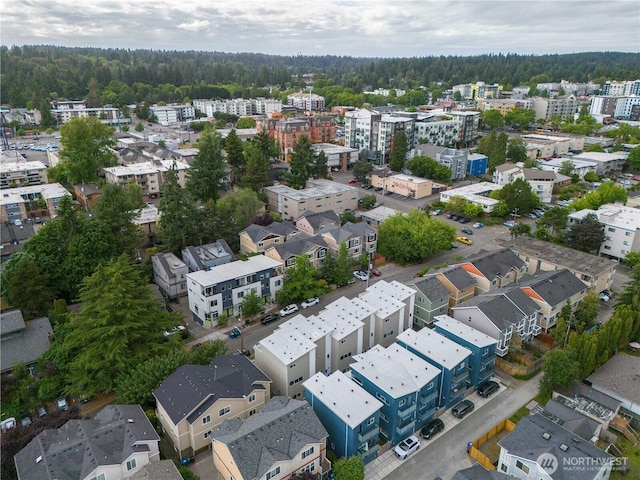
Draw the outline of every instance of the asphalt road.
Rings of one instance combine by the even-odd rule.
[[[539,375],[525,382],[515,381],[507,390],[468,416],[464,420],[409,458],[398,468],[385,478],[385,480],[399,480],[432,479],[438,476],[445,478],[451,478],[457,470],[470,467],[474,462],[468,455],[466,451],[467,442],[473,441],[504,418],[508,418],[521,407],[529,402],[538,392]]]

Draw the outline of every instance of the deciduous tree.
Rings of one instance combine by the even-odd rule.
[[[585,252],[593,252],[598,250],[605,239],[604,227],[599,221],[597,215],[591,213],[583,217],[581,221],[574,223],[567,234],[567,240],[572,247]]]
[[[353,456],[351,457],[344,457],[337,460],[333,466],[333,472],[337,480],[364,480],[365,476],[365,465],[360,457]]]
[[[434,159],[424,156],[416,156],[406,162],[406,168],[413,174],[420,177],[431,179],[443,182],[450,182],[452,177],[452,171],[445,166],[440,164]]]
[[[365,183],[369,174],[373,169],[373,165],[367,161],[363,159],[358,159],[355,163],[352,170],[354,178],[360,183]]]
[[[507,156],[511,162],[525,162],[528,160],[527,151],[527,144],[523,139],[518,137],[514,137],[508,141],[507,150]]]
[[[277,301],[281,304],[286,304],[299,301],[326,293],[328,287],[325,281],[321,281],[317,279],[318,273],[306,255],[296,257],[295,265],[291,267],[287,270],[283,287],[277,294]]]
[[[558,387],[567,387],[579,377],[580,367],[577,361],[575,352],[569,348],[562,349],[557,348],[550,351],[545,354],[543,368],[544,374],[540,382],[540,387],[541,393],[550,396],[554,389]]]
[[[503,127],[505,123],[505,119],[501,112],[497,110],[487,110],[482,113],[481,117],[484,124],[490,128],[494,129]]]

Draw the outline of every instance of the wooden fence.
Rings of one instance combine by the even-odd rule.
[[[471,457],[486,468],[490,470],[496,470],[496,468],[491,461],[479,448],[481,445],[504,430],[511,432],[515,428],[515,424],[508,419],[504,419],[484,434],[469,445],[468,452]]]

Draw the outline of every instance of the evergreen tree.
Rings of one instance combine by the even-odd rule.
[[[159,207],[162,213],[159,223],[157,233],[168,251],[178,254],[186,246],[194,243],[198,237],[199,213],[188,191],[179,186],[176,169],[172,168],[165,173],[162,196]]]
[[[194,199],[197,201],[205,202],[209,200],[217,200],[219,197],[219,191],[222,183],[227,173],[227,166],[223,156],[222,147],[222,139],[220,135],[217,131],[207,131],[201,135],[197,143],[199,151],[195,157],[190,169],[187,172],[187,180],[186,187]]]
[[[312,173],[314,177],[319,178],[326,178],[328,174],[328,160],[325,152],[321,150],[317,155],[315,155],[314,161],[312,167]]]
[[[225,142],[225,151],[227,156],[227,160],[232,172],[232,183],[237,183],[242,178],[245,173],[247,165],[244,149],[241,139],[237,135],[235,129],[232,129],[227,136]]]
[[[259,148],[258,144],[253,142],[247,142],[244,147],[244,153],[246,160],[246,169],[241,181],[241,185],[245,187],[250,188],[254,191],[259,193],[269,183],[268,174],[271,166],[268,157],[266,160]]]
[[[358,159],[353,166],[352,172],[354,177],[357,181],[361,183],[365,183],[369,174],[373,169],[373,165],[364,159]]]
[[[254,137],[251,141],[258,149],[261,153],[263,159],[266,164],[271,164],[271,159],[278,156],[280,152],[279,148],[274,138],[269,135],[267,131],[263,130],[256,135]]]
[[[398,172],[402,172],[404,169],[407,151],[407,139],[406,135],[402,130],[396,134],[393,142],[393,146],[392,150],[390,154],[389,167],[392,171]]]
[[[590,253],[598,250],[605,239],[604,227],[599,221],[597,215],[590,213],[585,216],[581,221],[573,224],[567,234],[567,240],[572,247],[582,251]]]
[[[26,320],[32,319],[45,314],[54,299],[53,294],[48,285],[48,278],[40,272],[35,262],[27,256],[23,256],[21,261],[17,265],[15,270],[12,274],[6,297],[11,305],[21,310]]]
[[[315,158],[315,153],[311,146],[311,142],[309,138],[306,134],[302,134],[294,145],[290,164],[291,171],[288,177],[288,181],[291,187],[296,189],[300,189],[305,187],[307,179],[309,179],[311,173],[311,169]]]

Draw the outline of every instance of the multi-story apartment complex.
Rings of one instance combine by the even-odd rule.
[[[640,80],[636,80],[634,81],[608,81],[602,84],[600,91],[601,95],[619,96],[636,95],[640,95]]]
[[[536,193],[542,203],[551,203],[556,176],[555,172],[547,170],[542,170],[535,168],[526,168],[520,163],[516,164],[506,163],[496,167],[493,174],[493,182],[502,186],[513,183],[516,179],[524,179],[531,187],[532,191]]]
[[[569,226],[581,222],[585,216],[591,214],[596,216],[604,229],[605,239],[601,245],[599,250],[599,254],[618,260],[622,260],[629,252],[640,252],[640,209],[617,204],[607,204],[602,206],[597,210],[585,209],[569,214]]]
[[[265,115],[282,111],[282,101],[274,99],[259,97],[252,99],[236,99],[214,100],[199,99],[193,100],[193,106],[207,117],[215,117],[215,113],[224,113],[238,116]]]
[[[453,93],[460,92],[462,98],[471,101],[478,101],[482,99],[493,98],[500,98],[503,87],[498,84],[487,84],[484,82],[477,82],[474,84],[463,84],[452,86]]]
[[[358,207],[358,188],[323,179],[309,179],[305,189],[299,190],[283,185],[277,185],[264,188],[267,196],[268,209],[280,213],[284,219],[296,219],[309,209],[318,212],[332,210],[339,214],[347,210],[355,211]]]
[[[327,167],[332,170],[337,169],[345,171],[358,160],[358,150],[354,148],[350,148],[338,145],[327,143],[319,143],[312,146],[313,150],[317,154],[323,151],[327,158]]]
[[[532,109],[535,111],[536,119],[543,118],[541,119],[549,120],[552,115],[557,115],[563,118],[573,117],[580,105],[578,98],[574,95],[567,95],[569,96],[554,98],[550,98],[536,97],[532,98]]]
[[[301,135],[307,135],[313,144],[322,143],[331,143],[335,138],[335,133],[336,127],[335,118],[331,116],[316,115],[312,116],[291,118],[265,118],[258,121],[257,126],[258,132],[265,131],[276,140],[280,149],[280,158],[285,161],[289,161],[294,145],[299,139]]]
[[[135,182],[141,187],[143,196],[147,198],[154,198],[160,195],[161,190],[164,180],[164,173],[171,169],[176,171],[178,178],[178,182],[183,188],[186,183],[186,172],[189,167],[188,163],[172,160],[156,160],[154,161],[144,162],[104,168],[106,182],[123,185],[128,183]]]
[[[596,173],[600,176],[607,176],[621,173],[626,163],[626,158],[627,156],[625,152],[615,152],[611,153],[601,152],[585,152],[572,156],[571,161],[576,160],[596,163]]]
[[[283,266],[281,262],[260,255],[251,257],[245,261],[236,261],[214,267],[209,270],[203,270],[187,274],[187,285],[189,301],[189,307],[195,321],[200,324],[210,326],[215,322],[218,317],[224,314],[231,316],[238,314],[245,295],[255,293],[265,302],[275,302],[275,293],[283,287]]]
[[[195,119],[195,109],[193,105],[185,104],[169,104],[171,105],[161,106],[155,105],[150,107],[151,112],[155,115],[157,122],[163,125],[171,125],[179,122],[183,122]]]
[[[489,98],[485,99],[478,100],[478,108],[480,111],[495,110],[500,111],[501,115],[505,115],[510,111],[516,108],[523,109],[532,109],[533,103],[531,99],[498,99]]]
[[[287,96],[287,101],[288,105],[292,106],[305,111],[324,110],[325,108],[325,101],[324,97],[315,94],[302,92],[298,92]]]
[[[110,125],[127,124],[131,122],[130,118],[122,116],[118,108],[107,106],[96,108],[87,108],[85,101],[53,101],[51,104],[51,113],[59,125],[66,123],[74,118],[87,118],[91,117],[98,118],[102,122]]]
[[[37,161],[26,161],[24,162],[0,162],[0,188],[4,189],[23,186],[48,184],[47,167],[44,163]]]
[[[18,187],[9,189],[4,189],[0,195],[0,222],[20,220],[27,218],[31,210],[41,210],[37,200],[44,200],[46,204],[46,209],[49,215],[55,215],[60,201],[64,196],[72,196],[60,183],[48,184]]]

